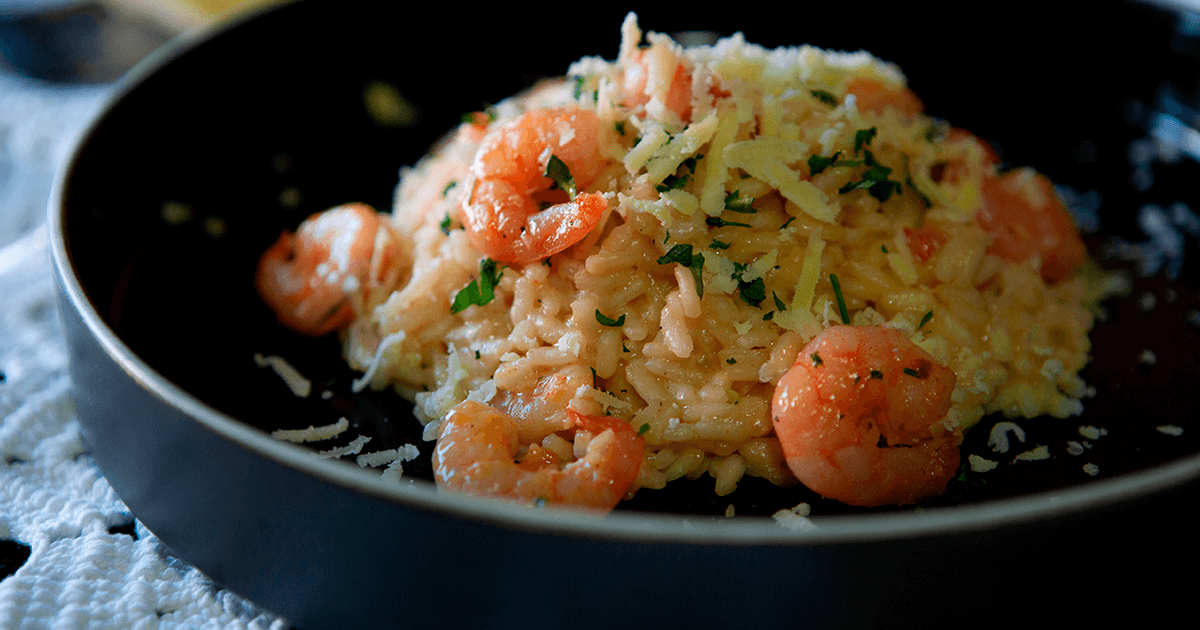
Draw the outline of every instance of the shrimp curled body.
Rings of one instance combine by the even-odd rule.
[[[773,424],[789,466],[802,483],[823,496],[861,507],[912,503],[941,494],[959,466],[959,433],[942,425],[949,409],[956,378],[952,370],[941,365],[898,330],[880,326],[835,326],[818,335],[801,352],[794,366],[780,379],[773,402]]]
[[[606,513],[618,504],[639,473],[643,456],[643,441],[629,425],[617,418],[585,415],[568,410],[577,428],[592,434],[585,454],[577,460],[560,467],[556,456],[533,445],[520,464],[514,461],[519,449],[519,440],[515,419],[484,403],[465,401],[453,407],[442,423],[433,459],[435,482],[439,488],[476,496],[505,499],[530,504],[561,504]]]
[[[548,110],[532,110],[493,129],[483,140],[470,169],[462,205],[461,221],[475,246],[494,260],[510,263],[529,263],[559,253],[583,239],[599,222],[608,205],[602,194],[582,192],[571,198],[564,191],[553,189],[555,181],[545,175],[551,155],[565,164],[578,189],[582,190],[595,180],[609,162],[601,155],[597,138],[599,121],[594,112],[573,107]]]
[[[368,293],[390,290],[401,274],[399,241],[387,221],[366,204],[349,203],[312,215],[302,222],[295,234],[285,231],[259,259],[255,281],[258,293],[285,326],[310,336],[318,336],[349,326]]]

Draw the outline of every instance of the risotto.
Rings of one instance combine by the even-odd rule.
[[[712,475],[717,495],[731,494],[746,474],[786,486],[800,481],[825,496],[858,505],[907,504],[939,494],[956,470],[962,434],[989,412],[1021,417],[1078,415],[1086,387],[1077,374],[1088,359],[1094,285],[1079,273],[1087,255],[1069,215],[1046,178],[1025,167],[1000,171],[992,148],[972,134],[926,115],[898,68],[864,53],[830,52],[806,46],[768,50],[735,37],[686,50],[663,34],[642,34],[632,13],[623,24],[618,59],[584,58],[571,66],[565,79],[547,82],[471,117],[401,178],[390,215],[353,203],[312,218],[263,256],[258,287],[286,324],[314,335],[339,329],[348,363],[363,374],[356,387],[391,388],[411,400],[434,450],[435,477],[441,488],[538,504],[563,503],[606,510],[641,489],[658,489],[679,478]]]

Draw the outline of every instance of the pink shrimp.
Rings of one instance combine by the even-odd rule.
[[[801,351],[794,366],[780,379],[773,402],[773,425],[789,466],[800,481],[820,495],[853,505],[869,507],[891,504],[909,504],[941,494],[959,466],[959,433],[943,426],[957,378],[949,368],[941,365],[898,330],[881,326],[834,326],[819,334]]]
[[[514,462],[519,446],[516,422],[511,416],[483,403],[465,401],[452,408],[442,423],[433,459],[435,482],[439,488],[478,496],[504,499],[529,504],[563,505],[607,513],[618,504],[638,475],[643,457],[643,441],[627,423],[612,417],[584,415],[568,410],[577,428],[592,434],[583,457],[562,467],[551,451],[532,445],[521,463]]]
[[[912,118],[923,112],[924,106],[922,102],[913,91],[907,88],[888,84],[880,80],[866,77],[858,77],[848,80],[846,86],[846,93],[855,95],[857,109],[881,114],[888,109],[893,109],[904,118]]]
[[[1050,180],[1044,176],[1024,169],[1019,169],[997,176],[987,174],[982,181],[983,206],[976,215],[977,223],[996,238],[987,250],[1007,260],[1021,262],[1038,255],[1041,261],[1040,273],[1046,282],[1054,283],[1070,275],[1083,265],[1087,258],[1087,250],[1069,211],[1056,194]]]
[[[312,336],[319,336],[350,325],[355,316],[355,305],[367,291],[387,290],[399,278],[399,244],[387,221],[366,204],[349,203],[312,215],[302,222],[295,234],[285,231],[259,259],[255,281],[258,293],[285,326]]]
[[[574,107],[530,111],[490,131],[481,144],[470,170],[462,205],[462,222],[475,246],[494,260],[510,263],[533,262],[563,251],[583,239],[599,222],[607,206],[607,200],[599,193],[579,193],[572,198],[566,192],[552,188],[555,182],[545,174],[552,155],[565,164],[578,191],[584,189],[596,179],[609,162],[601,155],[597,138],[599,121],[594,112]]]

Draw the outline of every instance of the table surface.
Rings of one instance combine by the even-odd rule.
[[[156,14],[123,12],[127,3],[43,2],[43,13],[19,13],[38,2],[0,4],[0,197],[0,391],[0,630],[20,628],[287,628],[289,623],[213,583],[199,571],[176,558],[132,516],[97,469],[83,446],[70,394],[65,343],[55,305],[45,221],[54,176],[67,161],[74,142],[113,89],[112,81],[143,55],[164,43],[174,32],[203,20],[203,11],[174,23]],[[128,46],[118,51],[107,47],[116,32]]]

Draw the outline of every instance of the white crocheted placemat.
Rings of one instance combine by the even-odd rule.
[[[52,89],[0,74],[0,375],[0,545],[28,551],[28,557],[12,574],[0,580],[0,630],[34,628],[268,628],[285,629],[288,622],[219,587],[193,567],[177,559],[135,519],[97,469],[83,445],[71,397],[65,342],[57,313],[43,217],[53,172],[64,163],[74,141],[107,92],[107,87]]]

